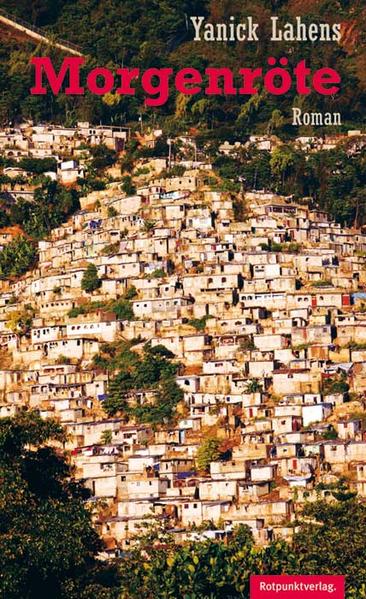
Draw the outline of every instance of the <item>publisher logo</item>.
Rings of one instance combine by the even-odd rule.
[[[284,575],[252,575],[250,578],[250,599],[344,599],[344,576],[321,575],[317,576],[303,575],[296,576]]]

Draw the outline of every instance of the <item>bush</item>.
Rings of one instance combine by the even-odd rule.
[[[166,277],[166,272],[161,268],[155,270],[151,273],[150,278],[162,278]]]
[[[21,159],[19,163],[19,167],[30,173],[41,174],[45,172],[50,171],[57,172],[57,163],[55,158],[43,158],[45,159],[37,158],[25,158],[27,157]]]
[[[132,321],[135,317],[132,305],[129,300],[125,299],[116,301],[112,304],[110,309],[115,313],[118,320],[127,320]]]
[[[117,156],[115,151],[111,150],[101,143],[100,145],[90,148],[90,152],[92,157],[91,163],[91,167],[96,170],[101,170],[108,167],[113,165],[116,161]]]
[[[37,254],[36,248],[31,241],[19,236],[7,245],[0,254],[0,278],[6,278],[12,276],[19,276],[23,274],[33,266],[35,265]]]
[[[128,300],[130,300],[137,296],[138,294],[137,290],[135,286],[130,286],[125,292],[123,295],[123,299]]]
[[[101,254],[104,255],[109,255],[118,253],[120,246],[120,242],[115,242],[107,245],[101,250]]]
[[[131,175],[127,175],[123,177],[121,187],[122,191],[128,196],[133,196],[136,192],[136,188],[133,184]]]
[[[90,263],[87,268],[83,275],[81,283],[81,288],[88,293],[90,293],[100,288],[102,284],[101,280],[98,276],[98,272],[96,266]]]
[[[219,450],[220,442],[217,438],[209,437],[202,442],[198,449],[196,458],[197,466],[199,470],[208,472],[209,470],[210,463],[216,461],[220,458],[221,454]]]
[[[79,307],[74,307],[68,311],[68,317],[73,318],[75,318],[80,315],[86,313],[85,308],[82,306],[77,306]]]
[[[187,324],[193,327],[198,331],[204,331],[205,327],[206,327],[206,323],[210,316],[204,316],[198,319],[192,319],[187,322]]]
[[[103,406],[108,415],[112,416],[119,412],[123,414],[126,419],[132,418],[136,421],[157,425],[171,421],[174,415],[176,406],[183,398],[183,391],[177,384],[175,378],[179,365],[170,361],[174,354],[161,345],[153,348],[147,343],[144,347],[144,352],[142,357],[130,349],[133,342],[122,342],[118,344],[107,344],[102,347],[101,354],[94,358],[94,366],[116,372],[115,376],[110,379],[108,390],[108,398],[104,401]],[[145,389],[156,391],[154,403],[134,406],[127,402],[127,396],[131,391]]]
[[[117,216],[118,214],[117,210],[112,206],[108,206],[107,213],[108,217],[111,218]]]

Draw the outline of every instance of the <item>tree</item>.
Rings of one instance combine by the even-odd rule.
[[[144,351],[148,354],[152,355],[153,356],[157,356],[169,359],[171,359],[175,357],[175,356],[176,355],[163,345],[161,344],[156,345],[152,347],[150,345],[146,344],[144,348]]]
[[[80,208],[78,193],[75,189],[67,189],[54,181],[47,179],[35,190],[34,201],[30,202],[22,199],[12,206],[10,212],[10,218],[12,223],[21,225],[29,236],[36,239],[41,239],[47,235],[51,230],[60,224],[71,214]]]
[[[90,263],[87,268],[83,275],[81,282],[81,288],[88,293],[91,293],[101,287],[102,283],[101,279],[98,276],[98,272],[96,266],[92,263]]]
[[[135,317],[132,304],[128,299],[123,299],[117,301],[113,303],[112,308],[111,308],[116,315],[118,320],[127,320],[132,321]]]
[[[265,547],[255,546],[250,530],[245,526],[238,526],[225,541],[200,540],[179,545],[174,542],[173,536],[163,524],[149,526],[139,537],[139,545],[132,549],[121,564],[121,599],[137,599],[142,596],[147,599],[158,597],[181,599],[188,597],[203,599],[225,599],[229,597],[244,599],[249,598],[249,579],[251,574],[295,574],[299,575],[332,574],[346,575],[346,599],[363,599],[365,595],[366,565],[366,550],[364,540],[366,532],[366,507],[340,485],[333,490],[337,502],[320,501],[305,505],[302,519],[295,524],[299,529],[291,545],[283,541],[274,541]]]
[[[50,171],[57,172],[57,163],[56,159],[52,157],[48,158],[28,158],[26,157],[21,159],[19,163],[19,167],[25,170],[25,171],[37,174],[41,174],[45,172]]]
[[[234,530],[234,534],[225,541],[202,540],[175,545],[173,537],[163,526],[158,524],[142,532],[139,537],[139,545],[131,550],[121,565],[121,599],[153,599],[157,598],[176,599],[190,598],[195,599],[226,599],[230,597],[238,599],[247,599],[249,595],[249,578],[251,574],[279,574],[293,569],[296,558],[287,544],[281,542],[273,543],[264,548],[253,547],[253,538],[248,527],[240,526]]]
[[[259,393],[263,391],[263,387],[259,382],[257,379],[253,379],[247,382],[246,389],[245,389],[247,393]]]
[[[92,169],[99,170],[112,166],[115,162],[117,157],[116,152],[108,148],[103,144],[99,144],[99,145],[91,147],[90,151],[92,158],[90,165]]]
[[[18,236],[13,241],[6,245],[0,254],[0,278],[6,278],[12,276],[19,276],[23,274],[34,265],[36,261],[37,253],[34,243],[24,237]]]
[[[107,213],[108,217],[111,218],[117,216],[118,214],[117,210],[112,206],[108,206]]]
[[[125,175],[122,179],[121,189],[127,196],[131,196],[135,194],[136,192],[136,188],[133,184],[131,175]]]
[[[220,442],[217,438],[211,437],[207,437],[201,444],[198,449],[197,454],[196,460],[198,469],[202,471],[208,471],[209,469],[210,463],[219,460],[221,454],[219,450]]]
[[[283,187],[286,179],[289,175],[294,167],[296,160],[296,154],[292,147],[288,145],[284,146],[281,146],[274,149],[270,162],[272,172],[274,176]]]
[[[154,424],[160,424],[172,420],[177,405],[183,398],[183,392],[174,379],[180,365],[171,361],[174,355],[162,345],[152,349],[149,343],[144,346],[144,352],[142,357],[130,350],[130,346],[125,342],[118,347],[102,347],[102,356],[94,357],[94,364],[115,372],[114,376],[110,380],[108,391],[108,398],[104,401],[103,406],[108,415],[112,416],[118,412],[122,413],[127,419],[132,418],[140,422],[148,422]],[[155,391],[155,398],[154,403],[134,406],[127,403],[127,396],[129,391],[147,389]]]
[[[31,330],[32,326],[32,320],[34,316],[34,309],[30,306],[25,306],[23,310],[17,310],[10,313],[9,319],[6,324],[7,328],[8,328],[14,333],[21,336],[25,336],[30,337]]]
[[[365,596],[366,566],[366,547],[364,542],[366,533],[366,506],[358,501],[353,494],[347,493],[341,484],[332,492],[339,501],[333,502],[320,501],[305,506],[303,517],[307,520],[301,524],[299,533],[294,536],[294,550],[299,555],[298,573],[313,574],[337,574],[346,576],[347,598],[361,598]]]
[[[70,469],[61,450],[55,450],[55,443],[59,448],[66,439],[63,428],[53,420],[43,420],[34,412],[24,412],[12,418],[0,419],[0,558],[1,578],[0,587],[1,595],[9,599],[38,599],[42,597],[53,597],[60,599],[84,597],[88,587],[92,597],[116,598],[116,574],[113,567],[103,565],[96,558],[102,544],[91,524],[91,515],[85,504],[89,492],[72,478]]]
[[[270,121],[268,122],[267,131],[270,134],[274,131],[282,128],[285,122],[285,120],[280,110],[276,109],[272,111],[272,112]]]
[[[103,444],[108,444],[112,443],[113,435],[112,430],[110,429],[103,431],[101,435],[100,442]]]
[[[123,295],[123,299],[128,300],[130,300],[136,297],[138,294],[136,287],[132,285],[133,286],[129,286]]]

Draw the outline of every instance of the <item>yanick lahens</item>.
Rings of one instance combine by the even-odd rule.
[[[194,29],[194,41],[216,41],[220,42],[243,41],[260,41],[259,23],[254,22],[251,16],[246,17],[244,21],[238,22],[234,16],[230,16],[228,23],[210,23],[205,21],[205,17],[201,16],[191,16],[190,19]],[[279,17],[271,16],[271,41],[339,41],[341,38],[341,23],[336,23],[332,24],[326,23],[303,23],[301,17],[297,16],[294,24],[289,22],[281,25],[279,21]]]

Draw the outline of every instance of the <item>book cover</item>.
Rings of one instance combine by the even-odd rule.
[[[361,599],[366,596],[366,141],[366,9],[363,0],[29,0],[0,0],[0,588],[3,599],[328,599]]]

